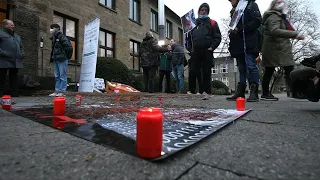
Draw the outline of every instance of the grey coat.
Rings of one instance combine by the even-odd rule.
[[[0,32],[0,68],[23,68],[23,64],[22,60],[24,56],[24,49],[22,43],[22,41],[19,35],[15,33],[11,34],[9,31],[5,29],[1,29]]]
[[[263,17],[264,33],[263,41],[262,46],[262,56],[263,58],[262,62],[263,66],[268,67],[279,67],[290,66],[294,65],[292,49],[292,44],[291,46],[290,38],[294,38],[299,34],[295,31],[287,30],[287,26],[285,23],[284,15],[279,12],[274,10],[270,10],[265,13]]]

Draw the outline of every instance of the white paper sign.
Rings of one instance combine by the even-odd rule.
[[[94,87],[99,90],[105,90],[105,84],[104,79],[100,78],[95,78]]]
[[[195,27],[196,27],[196,21],[194,13],[194,10],[193,9],[191,10],[183,16],[181,18],[181,22],[183,27],[184,33],[188,33],[190,31]]]
[[[229,26],[231,30],[234,30],[239,22],[239,21],[243,14],[248,4],[248,1],[246,0],[240,0],[235,10],[235,12],[234,12],[230,23]]]
[[[83,50],[82,61],[80,78],[79,87],[79,92],[93,92],[96,69],[97,57],[98,50],[99,32],[100,22],[100,18],[97,18],[85,25],[84,40]]]

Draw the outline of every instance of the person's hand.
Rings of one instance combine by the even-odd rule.
[[[170,45],[168,45],[167,48],[170,52],[172,49]]]
[[[210,51],[213,51],[213,48],[211,47],[207,49]]]
[[[305,36],[301,34],[297,35],[295,39],[302,40],[306,39],[305,38]]]

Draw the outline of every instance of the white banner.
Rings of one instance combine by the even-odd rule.
[[[192,9],[183,16],[179,19],[181,19],[181,23],[183,28],[184,33],[188,33],[190,31],[195,27],[196,27],[196,21],[194,13],[194,10]]]
[[[78,91],[81,92],[93,92],[95,78],[96,68],[97,59],[98,47],[99,36],[100,18],[97,17],[97,18],[90,22],[85,26],[84,39],[83,50],[82,61],[80,78]]]
[[[231,21],[229,25],[230,29],[233,30],[235,29],[239,21],[243,14],[245,9],[246,9],[248,2],[247,0],[240,0],[236,8],[234,13],[233,13]]]

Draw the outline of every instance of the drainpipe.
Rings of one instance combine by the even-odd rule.
[[[159,41],[158,43],[160,46],[165,44],[165,19],[164,21],[165,17],[165,9],[164,0],[158,0],[158,19]]]

